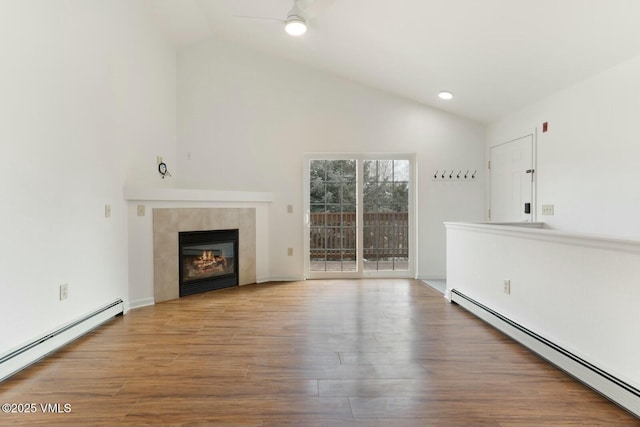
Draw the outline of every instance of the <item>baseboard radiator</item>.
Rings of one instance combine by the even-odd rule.
[[[579,357],[556,344],[491,309],[458,291],[454,288],[451,292],[451,301],[457,304],[530,349],[551,363],[594,390],[638,417],[640,417],[640,390]]]
[[[119,299],[86,315],[60,328],[0,357],[0,382],[21,370],[27,367],[101,325],[110,320],[116,316],[124,313],[124,305],[123,300]]]

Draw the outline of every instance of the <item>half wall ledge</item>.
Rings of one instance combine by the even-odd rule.
[[[509,335],[640,418],[640,382],[638,326],[640,322],[640,241],[630,238],[569,232],[521,223],[506,224],[484,223],[445,223],[447,236],[447,294],[453,301]]]

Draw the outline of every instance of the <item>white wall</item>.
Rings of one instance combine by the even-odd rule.
[[[487,131],[487,153],[489,147],[537,130],[538,219],[557,229],[635,238],[640,239],[640,188],[638,184],[638,160],[640,156],[640,139],[638,129],[640,114],[640,56],[529,106],[490,125]],[[555,216],[541,216],[540,204],[555,204]],[[549,132],[541,133],[541,127],[544,120],[549,122]]]
[[[570,349],[601,367],[638,386],[640,381],[637,359],[638,349],[638,252],[602,250],[583,240],[572,244],[550,244],[491,236],[451,235],[448,261],[458,260],[449,265],[449,288],[458,288],[482,302]],[[618,237],[640,241],[640,190],[638,175],[638,160],[640,156],[640,139],[637,127],[640,111],[640,56],[612,68],[498,120],[487,127],[486,156],[490,147],[530,133],[537,133],[537,154],[538,220],[557,230]],[[512,278],[512,296],[506,297],[502,292],[502,279]],[[541,216],[541,204],[554,204],[555,216]],[[547,133],[542,132],[542,124],[545,120],[550,125]]]
[[[178,58],[178,168],[181,172],[179,182],[181,187],[274,192],[274,200],[270,214],[270,270],[272,278],[301,278],[303,274],[302,199],[302,160],[305,152],[408,152],[417,154],[418,170],[419,276],[424,277],[445,277],[445,232],[442,222],[446,220],[479,220],[483,218],[483,176],[481,171],[476,182],[466,184],[434,182],[431,177],[437,168],[481,169],[483,158],[484,126],[282,59],[224,41],[211,40],[179,50]],[[294,205],[294,215],[286,214],[286,204]],[[287,257],[287,247],[294,247],[295,258]]]
[[[175,52],[147,20],[141,2],[129,0],[10,0],[0,2],[0,115],[2,123],[0,127],[0,224],[2,228],[0,244],[0,308],[4,320],[0,325],[0,354],[118,298],[128,299],[127,268],[127,205],[123,198],[123,185],[168,185],[159,180],[155,161],[159,153],[175,169]],[[60,283],[69,283],[69,300],[59,301],[58,291]],[[112,205],[112,219],[104,218],[104,204]]]

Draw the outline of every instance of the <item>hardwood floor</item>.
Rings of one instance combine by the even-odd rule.
[[[130,311],[35,365],[0,384],[0,403],[36,403],[37,413],[0,414],[0,425],[116,425],[327,426],[487,426],[640,425],[640,421],[453,304],[449,304],[436,291],[415,280],[347,280],[262,284],[205,293]],[[61,413],[42,413],[40,403],[60,404]]]

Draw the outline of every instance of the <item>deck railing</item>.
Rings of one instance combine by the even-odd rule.
[[[357,244],[357,236],[356,232],[357,216],[356,212],[322,212],[310,214],[311,229],[310,234],[310,257],[317,259],[355,259],[355,252]],[[408,212],[388,212],[386,213],[363,213],[363,255],[364,259],[404,258],[408,257]]]

